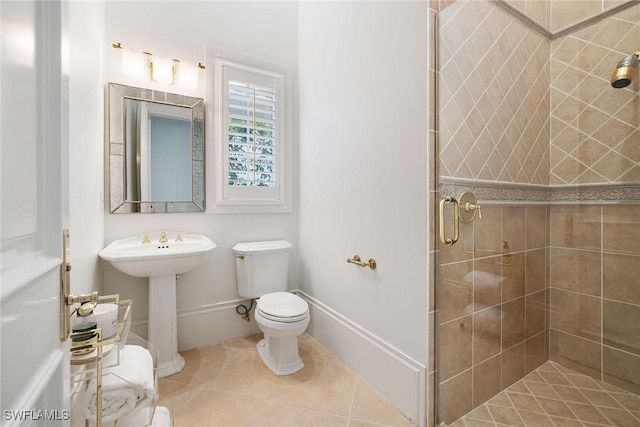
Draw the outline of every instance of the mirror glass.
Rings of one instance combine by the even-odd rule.
[[[110,182],[110,209],[111,213],[198,212],[204,211],[204,104],[203,99],[110,83],[109,88],[109,160]]]

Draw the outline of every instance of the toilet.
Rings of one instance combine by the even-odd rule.
[[[295,373],[305,366],[298,353],[298,338],[306,329],[310,320],[308,303],[301,298],[286,291],[287,283],[289,254],[292,244],[285,240],[276,241],[246,242],[237,244],[232,248],[235,253],[236,262],[238,294],[244,298],[258,299],[254,316],[260,330],[264,333],[264,337],[257,345],[258,352],[265,365],[277,375],[287,375]]]

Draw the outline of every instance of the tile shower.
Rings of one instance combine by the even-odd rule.
[[[640,296],[638,292],[640,281],[640,219],[638,215],[638,206],[597,205],[593,206],[559,206],[551,208],[550,235],[550,305],[549,316],[551,360],[558,362],[567,367],[640,395]]]
[[[436,280],[436,422],[452,423],[549,361],[640,395],[640,268],[640,187],[640,87],[637,80],[628,88],[614,91],[607,81],[620,58],[640,48],[640,3],[595,21],[589,25],[551,40],[489,1],[460,1],[439,4],[439,155],[440,197],[457,195],[471,188],[482,202],[483,219],[460,225],[460,240],[453,246],[440,245],[435,259],[439,267]],[[602,12],[591,2],[574,2],[571,12],[560,2],[527,2],[511,3],[552,32]]]

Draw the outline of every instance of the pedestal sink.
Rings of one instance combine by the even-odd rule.
[[[202,263],[209,253],[216,248],[216,244],[205,236],[190,233],[168,232],[151,232],[114,241],[99,252],[99,256],[120,271],[131,276],[149,278],[148,341],[159,349],[158,376],[163,377],[182,371],[185,361],[177,350],[176,284],[176,275],[192,270]]]

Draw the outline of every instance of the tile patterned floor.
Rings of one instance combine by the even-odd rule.
[[[640,426],[640,396],[628,392],[578,373],[553,362],[547,362],[541,367],[459,420],[449,425],[451,427],[520,426],[530,427],[563,426],[607,426],[636,427]]]
[[[174,417],[174,427],[204,427],[209,426],[232,427],[250,426],[299,427],[337,426],[344,427],[378,427],[382,426],[407,427],[414,425],[378,393],[307,333],[299,337],[299,350],[306,367],[294,375],[279,377],[271,373],[263,364],[256,351],[256,343],[263,337],[259,335],[231,340],[217,345],[181,352],[187,363],[182,372],[159,380],[160,397],[158,405],[169,407]]]

